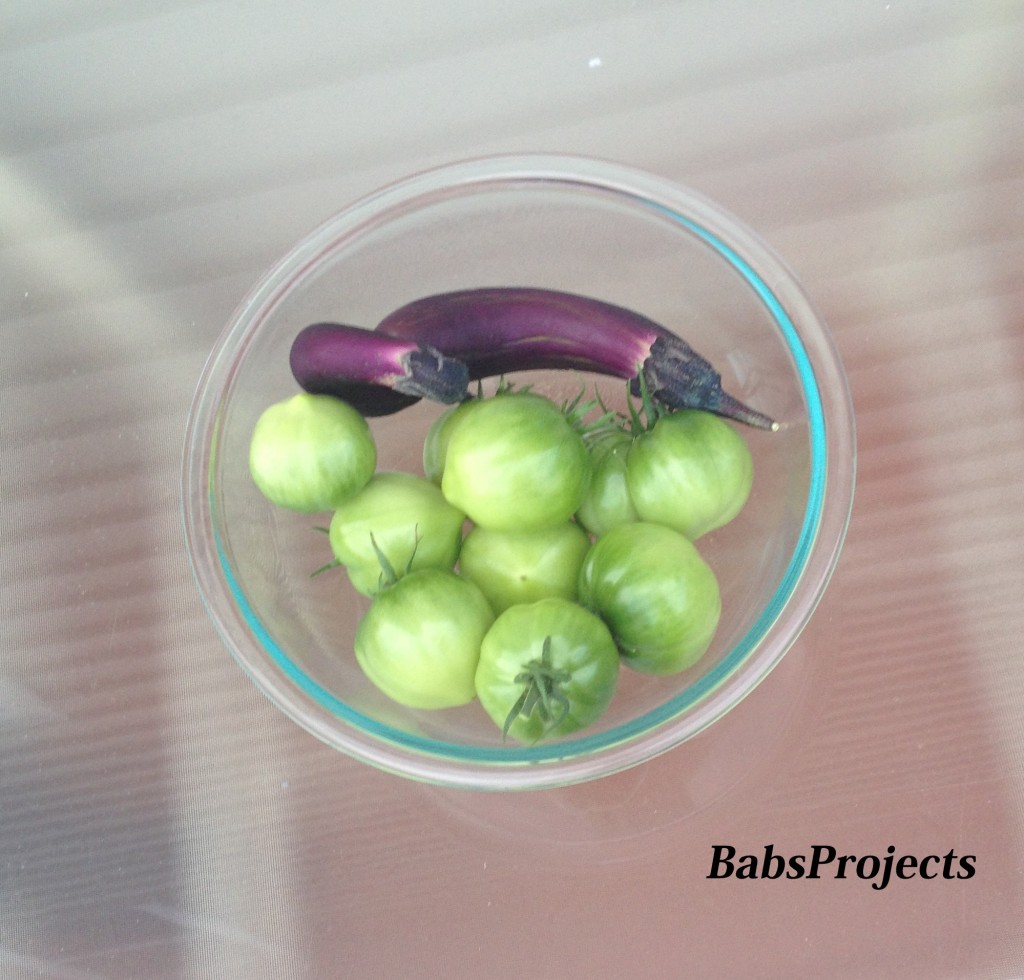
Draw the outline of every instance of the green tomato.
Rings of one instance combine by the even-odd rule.
[[[574,602],[559,598],[547,598],[531,604],[513,606],[499,615],[483,639],[475,681],[478,700],[502,732],[530,745],[546,737],[568,735],[594,722],[604,713],[614,694],[619,672],[619,655],[606,624]]]
[[[729,522],[740,512],[750,493],[753,479],[753,463],[749,448],[743,437],[725,421],[710,413],[699,410],[681,410],[660,418],[651,430],[638,436],[629,451],[626,470],[626,480],[630,497],[641,520],[664,524],[677,530],[693,540]]]
[[[613,528],[594,543],[581,568],[578,600],[601,617],[610,628],[626,665],[647,674],[672,674],[691,666],[706,652],[717,629],[721,610],[720,593],[716,577],[690,540],[678,532],[661,525],[640,522]]]
[[[626,464],[633,438],[624,432],[619,431],[603,437],[589,448],[592,464],[592,474],[590,482],[576,516],[578,521],[591,533],[599,535],[621,524],[634,522],[640,519],[631,499],[626,481]]]
[[[423,465],[426,478],[439,486],[441,485],[448,445],[452,433],[464,417],[479,403],[475,400],[471,399],[450,407],[434,420],[425,438],[423,450]]]
[[[473,528],[463,542],[459,560],[461,573],[478,585],[497,614],[516,604],[531,603],[546,597],[575,598],[579,570],[590,545],[590,538],[576,523],[567,523],[535,531],[497,531],[482,527]]]
[[[410,708],[437,709],[464,705],[475,698],[475,677],[483,638],[495,619],[489,605],[475,584],[443,569],[426,569],[408,574],[376,596],[357,627],[354,643],[355,657],[372,684],[393,700]]]
[[[407,570],[433,567],[451,569],[458,558],[465,515],[446,501],[438,487],[423,478],[403,472],[381,472],[374,475],[360,492],[336,509],[329,527],[330,544],[336,560],[345,566],[354,587],[365,596],[377,593],[382,570],[379,550],[398,576]]]
[[[338,398],[302,392],[268,407],[259,418],[252,433],[249,452],[250,473],[261,493],[274,504],[295,511],[310,513],[334,509],[359,491],[373,475],[377,459],[376,446],[366,421],[354,408]]]
[[[497,530],[535,530],[567,522],[578,508],[589,480],[589,459],[583,440],[556,404],[540,395],[524,392],[499,395],[479,402],[455,425],[448,444],[441,486],[446,498],[479,525]]]

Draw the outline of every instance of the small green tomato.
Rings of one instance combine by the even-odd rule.
[[[579,581],[579,602],[600,616],[611,630],[626,665],[646,674],[674,674],[694,664],[707,650],[717,629],[721,610],[719,587],[714,573],[688,538],[666,526],[642,522],[615,527],[597,540],[584,560]]]
[[[447,502],[437,486],[422,478],[403,472],[381,472],[374,475],[360,492],[336,509],[330,524],[329,537],[335,559],[345,566],[354,587],[365,596],[377,593],[382,568],[378,548],[396,573],[431,567],[451,569],[458,558],[465,515]]]
[[[527,392],[496,395],[475,404],[455,426],[448,442],[441,485],[446,498],[478,525],[498,530],[533,530],[559,525],[569,520],[578,508],[589,479],[589,458],[582,438],[555,403],[542,396]]]
[[[749,497],[753,479],[752,455],[744,438],[724,420],[708,412],[686,409],[660,417],[651,430],[637,436],[627,456],[626,481],[630,498],[641,520],[668,525],[693,540],[732,521]]]
[[[626,467],[628,454],[633,440],[631,436],[620,430],[603,437],[589,447],[592,463],[592,477],[576,516],[578,521],[591,533],[599,535],[620,524],[633,522],[640,519],[631,499],[626,481]]]
[[[496,531],[481,527],[473,527],[463,542],[459,560],[461,572],[478,585],[497,614],[514,605],[534,602],[547,597],[575,598],[579,570],[590,545],[590,538],[576,523],[567,523],[535,531]]]
[[[354,408],[337,398],[302,392],[266,408],[256,423],[250,440],[249,465],[252,478],[263,495],[276,505],[299,512],[312,513],[334,509],[356,494],[372,476],[377,462],[376,446],[366,421]]]
[[[483,637],[495,619],[488,602],[474,584],[444,569],[426,569],[406,575],[377,595],[357,627],[354,645],[356,659],[371,682],[391,699],[410,708],[439,709],[463,705],[473,700],[476,694],[475,679]]]
[[[470,399],[448,408],[434,420],[425,438],[423,450],[423,465],[426,478],[440,487],[442,479],[449,441],[454,430],[466,416],[480,402]]]
[[[619,675],[619,655],[612,637],[604,622],[580,606],[565,599],[549,598],[531,604],[514,606],[499,615],[483,639],[475,684],[480,703],[503,733],[529,745],[545,738],[568,735],[595,722],[610,705]]]

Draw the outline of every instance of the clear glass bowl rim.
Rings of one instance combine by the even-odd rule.
[[[378,189],[330,217],[273,266],[239,306],[212,350],[198,382],[185,433],[182,473],[182,521],[193,574],[206,608],[233,657],[268,698],[295,721],[329,745],[380,769],[435,784],[482,789],[521,789],[567,785],[624,770],[672,748],[704,730],[752,691],[790,649],[815,609],[834,571],[849,523],[855,479],[856,445],[852,404],[845,372],[829,333],[785,263],[758,235],[715,203],[692,190],[649,173],[611,161],[562,155],[539,154],[474,158],[426,170]],[[621,196],[679,222],[735,268],[768,309],[794,360],[807,407],[811,465],[808,501],[796,549],[774,595],[743,639],[704,676],[664,704],[613,729],[556,744],[498,749],[431,740],[384,725],[352,709],[305,674],[272,639],[237,583],[216,530],[212,460],[221,404],[249,339],[298,277],[341,237],[350,238],[369,222],[443,193],[508,185],[582,186]]]

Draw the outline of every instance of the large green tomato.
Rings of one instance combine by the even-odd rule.
[[[354,645],[356,659],[371,682],[394,701],[412,708],[435,709],[458,706],[473,701],[476,692],[475,677],[483,638],[495,618],[488,603],[474,584],[448,570],[426,569],[408,574],[376,596],[357,627]]]
[[[619,655],[608,629],[601,620],[572,601],[550,597],[532,604],[514,606],[499,615],[483,639],[475,681],[477,694],[484,709],[504,733],[530,745],[546,737],[568,735],[596,721],[606,709],[613,696],[619,673]]]
[[[257,421],[251,437],[249,452],[249,467],[252,478],[265,497],[277,505],[295,511],[310,513],[334,509],[360,490],[373,474],[377,459],[376,446],[366,421],[354,408],[337,398],[302,392],[266,408]]]
[[[706,652],[717,629],[721,609],[720,594],[716,576],[687,537],[665,526],[641,522],[613,528],[594,543],[581,568],[578,600],[605,620],[627,665],[646,674],[672,674],[691,666]]]
[[[497,531],[481,527],[474,527],[463,541],[459,559],[460,571],[480,587],[497,614],[516,604],[530,603],[550,596],[575,599],[579,570],[590,545],[590,538],[576,523],[568,522],[536,531]]]
[[[592,464],[592,474],[590,482],[576,516],[578,521],[591,533],[599,535],[620,524],[633,522],[640,519],[631,499],[626,481],[626,464],[633,438],[625,432],[615,431],[601,438],[589,448]]]
[[[627,457],[626,480],[631,500],[642,520],[664,524],[677,530],[693,540],[731,521],[741,510],[749,495],[753,479],[753,464],[749,447],[741,435],[721,418],[705,411],[687,409],[662,416],[650,431],[636,437]]]
[[[364,595],[374,595],[378,590],[382,567],[378,551],[382,552],[395,573],[400,576],[407,570],[434,567],[451,569],[458,558],[465,515],[447,502],[436,485],[412,474],[386,471],[375,474],[360,492],[336,509],[329,527],[330,544],[336,560],[344,565],[355,588]]]
[[[478,525],[497,530],[533,530],[559,525],[569,520],[579,506],[589,479],[589,459],[583,440],[556,404],[540,395],[524,392],[497,395],[475,404],[455,426],[448,442],[441,487],[446,498]]]

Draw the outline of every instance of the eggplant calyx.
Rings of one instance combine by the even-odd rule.
[[[644,361],[641,371],[644,384],[651,397],[670,409],[692,408],[705,410],[756,428],[774,431],[780,426],[770,417],[751,408],[722,390],[720,375],[710,363],[679,338],[660,336],[652,343],[650,356]],[[641,395],[642,386],[638,377],[632,380],[630,389],[634,395]]]
[[[422,344],[401,358],[406,374],[395,379],[392,386],[395,391],[408,396],[424,398],[446,404],[454,404],[464,400],[468,395],[469,372],[465,362],[447,355],[428,345]]]

